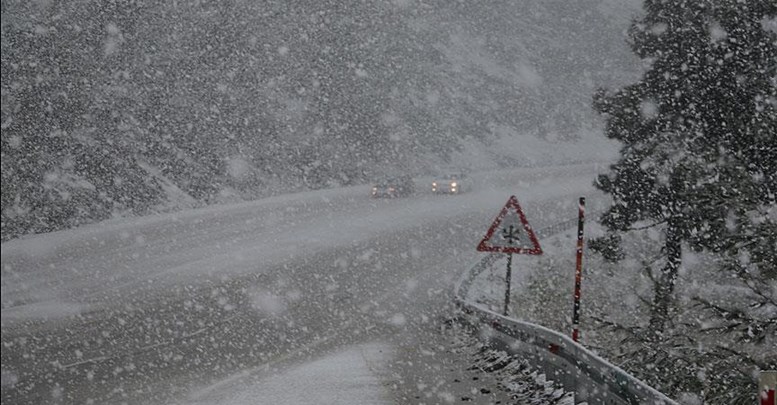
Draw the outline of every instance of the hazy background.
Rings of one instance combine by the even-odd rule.
[[[259,1],[53,1],[2,0],[2,240],[23,234],[56,230],[119,215],[139,214],[301,190],[364,183],[386,173],[426,174],[448,167],[475,170],[609,158],[618,147],[601,136],[600,120],[590,108],[592,93],[600,86],[614,88],[638,78],[639,62],[626,45],[625,29],[641,6],[637,0],[461,1],[368,0],[364,1],[279,0]]]

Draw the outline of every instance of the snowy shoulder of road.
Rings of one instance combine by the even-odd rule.
[[[378,370],[385,366],[387,360],[390,356],[391,346],[379,343],[371,343],[351,347],[316,360],[293,367],[275,374],[270,369],[270,377],[262,378],[264,374],[256,370],[245,372],[202,389],[190,395],[187,403],[192,405],[217,403],[222,405],[301,404],[375,405],[382,404],[393,404],[388,391],[381,381]]]

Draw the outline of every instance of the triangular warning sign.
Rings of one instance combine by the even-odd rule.
[[[542,251],[537,238],[527,220],[515,196],[511,196],[477,247],[478,251],[541,255]]]

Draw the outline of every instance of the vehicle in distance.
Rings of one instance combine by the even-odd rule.
[[[458,194],[464,192],[470,191],[472,187],[472,181],[465,173],[449,173],[436,177],[432,182],[432,192],[442,194]]]
[[[414,183],[411,177],[406,175],[404,176],[400,176],[384,179],[379,181],[374,184],[371,190],[371,196],[374,198],[384,198],[405,197],[411,195],[414,191]]]

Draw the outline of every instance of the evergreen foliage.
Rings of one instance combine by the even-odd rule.
[[[752,403],[755,390],[754,370],[777,367],[777,358],[769,351],[777,325],[774,321],[777,263],[774,253],[777,242],[777,27],[777,3],[770,0],[743,1],[729,0],[644,1],[645,15],[633,23],[629,33],[632,49],[648,66],[641,80],[612,93],[600,91],[594,97],[594,108],[606,117],[606,136],[622,142],[621,156],[606,175],[599,176],[594,185],[613,197],[613,204],[600,220],[612,234],[591,244],[609,260],[623,258],[618,249],[621,234],[654,227],[663,233],[662,259],[658,266],[646,265],[646,274],[654,285],[649,324],[633,328],[615,324],[609,325],[624,336],[623,345],[630,348],[620,355],[632,363],[650,366],[629,369],[652,385],[672,395],[689,392],[712,404]],[[712,302],[698,296],[693,299],[694,312],[701,311],[709,320],[685,319],[682,308],[673,308],[673,295],[683,261],[684,252],[703,252],[737,296],[729,302]],[[754,346],[754,350],[743,350],[735,345]],[[754,357],[751,352],[768,354]]]
[[[645,17],[633,23],[629,34],[634,52],[650,64],[640,81],[611,94],[601,91],[595,96],[594,105],[607,119],[606,135],[623,143],[621,159],[611,167],[611,172],[597,179],[596,186],[613,197],[614,203],[601,220],[613,232],[627,232],[637,225],[660,225],[664,229],[666,262],[657,277],[652,324],[660,330],[667,315],[667,307],[681,261],[683,243],[691,249],[718,252],[734,257],[749,254],[749,266],[765,276],[774,275],[774,256],[763,251],[773,249],[775,229],[773,209],[777,193],[777,34],[767,27],[777,14],[777,4],[770,1],[705,0],[701,1],[645,1]]]

